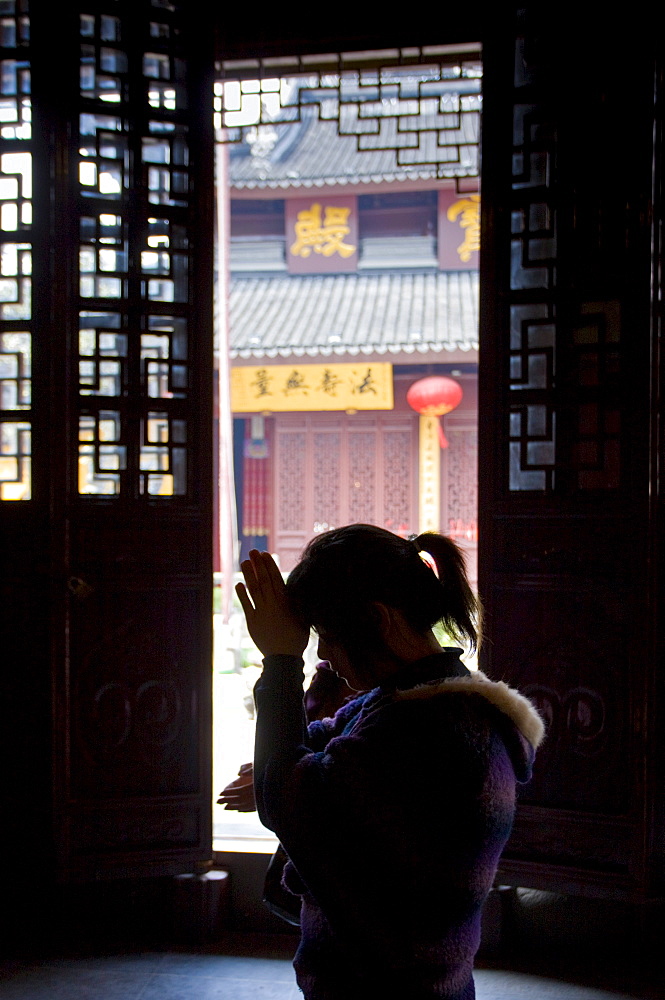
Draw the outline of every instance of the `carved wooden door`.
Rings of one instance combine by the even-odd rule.
[[[534,6],[487,44],[484,50],[483,207],[479,445],[480,587],[486,610],[485,670],[515,683],[538,703],[549,728],[532,781],[523,795],[513,835],[501,866],[500,879],[517,885],[640,896],[653,892],[663,865],[662,838],[656,836],[656,817],[662,814],[662,766],[657,740],[659,686],[656,671],[655,610],[659,602],[653,530],[658,492],[653,359],[657,359],[651,319],[651,205],[654,109],[654,66],[647,47],[636,51],[617,39],[584,38],[534,12]]]
[[[356,522],[377,524],[406,535],[417,531],[417,419],[413,414],[391,411],[387,413],[376,412],[349,416],[333,413],[279,415],[275,430],[274,490],[275,504],[275,549],[285,572],[293,568],[307,542],[318,532]]]
[[[12,532],[4,584],[15,594],[14,653],[19,672],[10,737],[21,761],[15,802],[39,799],[13,826],[13,838],[50,855],[60,879],[191,871],[211,856],[210,723],[211,634],[212,118],[211,52],[183,3],[142,0],[134,3],[30,4],[18,1],[3,6],[3,83],[2,153],[3,323],[3,515]]]

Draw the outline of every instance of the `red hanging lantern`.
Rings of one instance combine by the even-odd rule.
[[[463,390],[459,383],[453,379],[446,376],[429,376],[419,380],[411,385],[407,392],[407,402],[415,411],[424,416],[433,416],[440,417],[448,413],[458,406],[463,396]],[[439,424],[439,441],[442,448],[449,447],[440,422]]]

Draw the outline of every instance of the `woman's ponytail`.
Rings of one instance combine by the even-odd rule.
[[[427,532],[409,540],[374,525],[352,524],[317,535],[307,546],[301,560],[288,577],[287,588],[289,597],[299,616],[319,632],[333,637],[354,654],[364,651],[371,656],[383,639],[375,622],[377,602],[400,610],[411,627],[423,634],[440,622],[449,638],[476,649],[479,643],[478,628],[479,606],[467,580],[463,553],[453,541],[442,535]]]
[[[462,642],[468,640],[472,650],[476,650],[480,643],[480,604],[470,587],[467,577],[463,552],[450,538],[434,532],[425,532],[413,538],[413,543],[419,551],[428,553],[433,559],[442,592],[441,606],[443,610],[440,619],[445,631],[451,638]]]

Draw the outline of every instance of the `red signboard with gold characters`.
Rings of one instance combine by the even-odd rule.
[[[287,199],[286,204],[286,253],[289,272],[297,274],[356,272],[358,257],[358,224],[357,199],[354,195],[342,196],[331,196],[317,192],[309,198]]]
[[[457,194],[455,190],[439,190],[438,223],[438,247],[439,267],[443,270],[477,270],[479,266],[480,234],[480,195],[476,193],[465,193]]]

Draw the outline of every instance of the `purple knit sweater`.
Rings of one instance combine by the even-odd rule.
[[[513,822],[516,783],[529,780],[534,752],[543,735],[542,722],[529,702],[504,684],[467,671],[459,659],[459,650],[447,649],[410,665],[383,685],[343,706],[334,718],[306,725],[302,705],[302,660],[291,657],[268,657],[256,688],[257,722],[254,774],[257,807],[262,822],[276,833],[290,858],[285,874],[285,886],[302,897],[301,940],[294,962],[298,984],[308,1000],[474,1000],[472,965],[479,944],[481,911]]]

